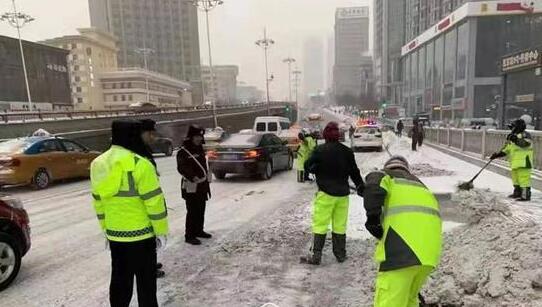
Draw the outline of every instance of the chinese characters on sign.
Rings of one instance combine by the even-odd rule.
[[[542,50],[536,49],[529,50],[520,52],[513,55],[507,56],[502,59],[502,72],[508,72],[525,69],[533,68],[542,65]]]
[[[354,18],[365,17],[369,18],[369,8],[367,7],[354,7],[350,8],[340,8],[338,12],[339,18],[343,19]]]
[[[67,67],[62,65],[52,64],[47,64],[47,69],[54,71],[61,72],[67,72]]]

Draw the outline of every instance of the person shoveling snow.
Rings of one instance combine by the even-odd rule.
[[[374,307],[395,307],[420,306],[419,293],[431,273],[439,263],[442,243],[442,224],[440,216],[439,204],[435,197],[417,177],[411,174],[407,160],[401,156],[393,156],[384,164],[384,170],[370,173],[366,178],[366,185],[364,193],[364,204],[367,214],[366,228],[373,236],[379,240],[375,254],[375,259],[379,265],[374,301]]]

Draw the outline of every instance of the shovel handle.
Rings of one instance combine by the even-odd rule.
[[[473,182],[482,172],[483,171],[494,161],[491,158],[480,170],[471,180],[470,182]]]

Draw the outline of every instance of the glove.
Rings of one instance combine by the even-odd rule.
[[[371,225],[366,223],[366,228],[369,232],[372,235],[379,240],[381,240],[383,236],[383,229],[381,225]]]
[[[514,143],[517,142],[518,138],[519,137],[515,134],[512,134],[508,137],[509,141],[510,141]]]
[[[490,160],[494,160],[505,156],[505,155],[507,155],[502,152],[495,152],[497,153],[493,153],[490,157]]]
[[[157,236],[156,239],[156,246],[157,250],[164,251],[167,249],[167,236]]]
[[[357,191],[357,195],[361,197],[363,197],[364,187],[363,183],[362,185],[358,186]]]

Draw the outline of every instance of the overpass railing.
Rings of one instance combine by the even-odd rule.
[[[483,160],[493,153],[500,151],[504,145],[509,131],[503,130],[477,130],[467,129],[445,128],[425,128],[425,140],[436,145],[447,146],[454,149],[480,156]],[[542,170],[542,131],[529,131],[533,139],[534,157],[534,165],[536,169]]]
[[[131,115],[161,114],[168,113],[178,113],[191,112],[208,111],[213,110],[211,106],[201,106],[181,107],[173,107],[146,109],[130,108],[126,109],[110,110],[71,111],[16,112],[7,112],[9,111],[0,112],[0,124],[4,124],[17,123],[62,120],[72,120],[94,118],[98,118],[117,117]],[[256,108],[266,107],[266,103],[251,103],[245,104],[224,105],[216,106],[217,111],[237,109]],[[287,102],[271,102],[270,105],[276,107],[288,104]]]

